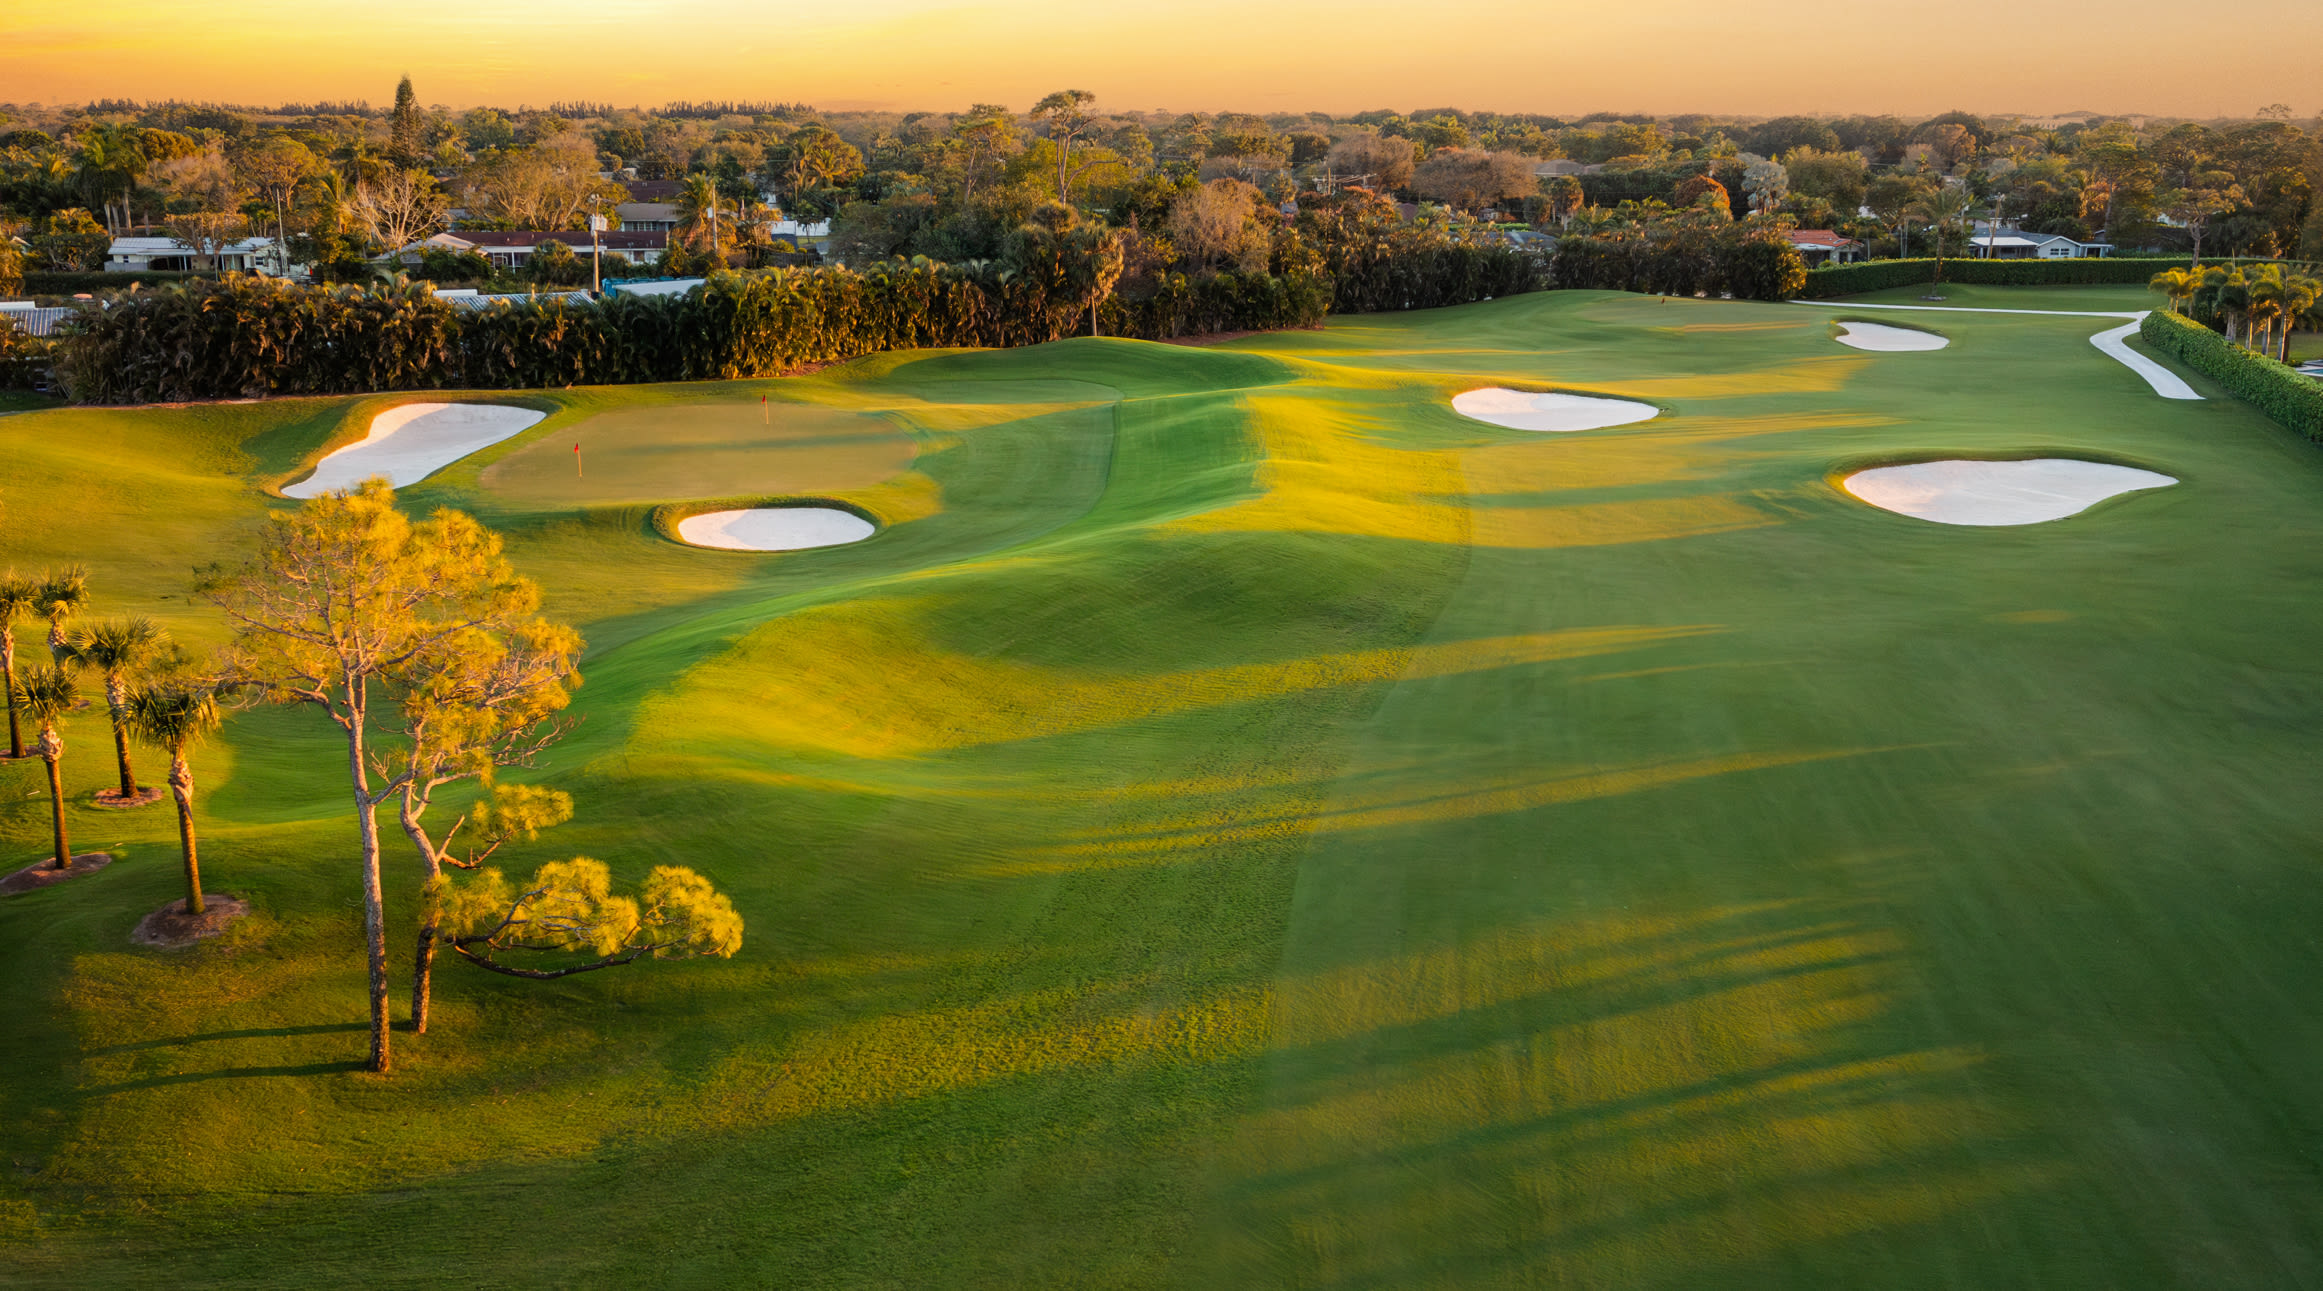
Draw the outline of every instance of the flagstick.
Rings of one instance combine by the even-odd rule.
[[[577,442],[574,447],[576,466],[576,479],[585,478],[582,465],[581,447]]]
[[[770,425],[770,409],[768,401],[768,396],[762,394],[762,424]]]

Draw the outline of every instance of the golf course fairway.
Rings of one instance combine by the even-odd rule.
[[[1191,348],[1092,338],[1015,351],[890,353],[786,381],[524,392],[547,420],[398,492],[407,510],[468,509],[589,641],[574,733],[519,778],[569,790],[576,819],[494,858],[513,874],[578,853],[633,883],[655,864],[691,865],[733,897],[748,934],[732,960],[638,965],[542,984],[440,965],[431,1030],[397,1035],[394,1074],[364,1074],[364,969],[342,742],[310,711],[247,710],[196,755],[204,878],[253,912],[212,942],[158,952],[128,935],[180,882],[170,811],[96,812],[112,763],[101,704],[65,728],[74,838],[117,857],[100,873],[1,901],[0,1285],[1067,1287],[2275,1287],[2323,1282],[2323,1013],[2307,1003],[2323,970],[2323,454],[2195,375],[2203,402],[2170,401],[2088,343],[2107,318],[1946,313],[1939,352],[1859,353],[1831,341],[1850,304],[1748,304],[1560,291]],[[158,409],[39,409],[0,418],[0,550],[20,571],[85,560],[98,614],[149,613],[194,647],[224,640],[189,567],[246,554],[273,495],[395,399],[336,398]],[[1892,462],[2041,456],[2118,463],[2179,480],[2048,524],[1935,525],[1859,502],[1835,481]],[[662,536],[656,504],[814,492],[878,518],[877,540],[789,554],[699,551]],[[1663,411],[1617,431],[1538,435],[1460,417],[1450,398],[1491,385],[1635,400]],[[831,429],[816,484],[698,470],[638,427],[685,418],[682,442],[754,469],[763,396]],[[0,765],[0,862],[28,864],[48,845],[38,762]],[[622,426],[640,465],[562,496],[576,426]],[[385,859],[399,1017],[420,876],[388,817]],[[2142,290],[1954,289],[1993,308],[2148,309]]]

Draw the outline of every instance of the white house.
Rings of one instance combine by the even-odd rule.
[[[1853,263],[1864,259],[1867,249],[1861,241],[1844,237],[1831,230],[1788,230],[1783,235],[1799,252],[1810,267],[1832,264]]]
[[[2111,244],[2100,241],[2082,242],[2058,234],[2031,233],[2016,229],[2002,228],[1996,231],[1974,236],[1969,239],[1970,246],[1983,258],[2000,259],[2047,259],[2103,257],[2113,249]]]
[[[122,273],[180,271],[213,266],[194,248],[167,236],[120,237],[112,240],[104,267],[106,271]],[[215,259],[215,269],[280,277],[289,275],[289,257],[273,237],[253,236],[223,245]]]
[[[525,266],[541,243],[552,240],[563,243],[580,259],[586,260],[591,254],[591,234],[584,230],[549,230],[501,231],[463,230],[440,233],[401,249],[396,258],[403,264],[416,265],[423,251],[432,247],[455,252],[475,252],[485,255],[497,269]],[[667,232],[620,230],[597,233],[598,245],[606,253],[617,253],[633,263],[653,259],[668,245]]]

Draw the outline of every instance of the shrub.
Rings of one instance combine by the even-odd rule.
[[[2149,312],[2139,327],[2142,339],[2214,380],[2285,427],[2323,443],[2323,383],[2301,375],[2292,368],[2227,341],[2222,336],[2183,316],[2160,310]]]
[[[46,381],[51,365],[53,342],[29,334],[12,322],[0,316],[0,389],[30,390],[40,388]]]

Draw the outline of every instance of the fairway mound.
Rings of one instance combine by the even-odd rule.
[[[1907,328],[1870,323],[1842,321],[1838,325],[1840,332],[1836,339],[1842,344],[1862,350],[1884,352],[1915,352],[1939,350],[1948,346],[1950,339],[1934,333]]]
[[[113,858],[109,852],[91,852],[72,855],[70,867],[60,871],[53,867],[53,857],[45,858],[0,880],[0,894],[11,895],[52,885],[93,873],[109,865]]]
[[[246,900],[204,892],[203,899],[205,909],[201,915],[191,917],[185,913],[185,901],[181,898],[145,916],[132,931],[131,940],[137,944],[164,949],[179,948],[218,934],[232,923],[248,914],[249,906]]]
[[[352,486],[371,476],[384,475],[392,487],[405,487],[480,449],[505,440],[542,421],[547,414],[533,409],[498,405],[417,403],[398,406],[376,415],[365,439],[327,454],[307,479],[282,488],[283,495],[303,499]]]
[[[2022,460],[1941,460],[1873,468],[1848,475],[1841,483],[1847,492],[1872,506],[1936,523],[1973,526],[2006,526],[2032,524],[2067,518],[2116,495],[2175,485],[2175,477],[2140,469],[2078,459],[2043,458]]]
[[[99,790],[94,795],[91,805],[97,808],[112,810],[125,810],[150,805],[161,801],[164,792],[158,787],[149,785],[140,788],[133,797],[124,797],[117,788]]]
[[[1493,387],[1463,392],[1452,399],[1453,409],[1463,416],[1510,429],[1538,432],[1571,432],[1612,427],[1646,421],[1659,415],[1660,409],[1654,405],[1625,400],[1557,393],[1532,392]]]
[[[791,551],[849,544],[871,537],[878,530],[873,523],[852,512],[835,508],[802,506],[798,507],[766,507],[713,511],[685,517],[675,525],[680,540],[694,546],[731,550],[762,551]]]

